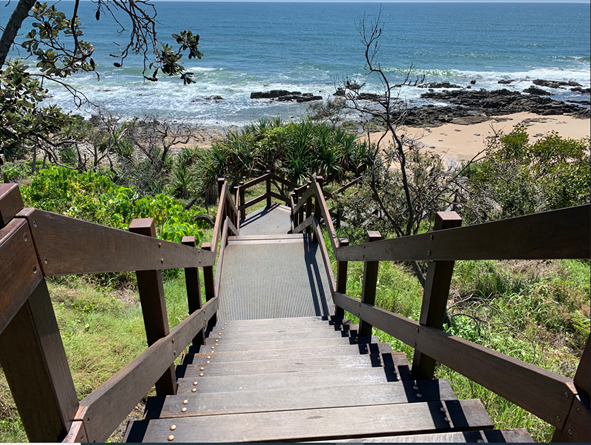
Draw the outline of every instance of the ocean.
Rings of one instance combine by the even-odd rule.
[[[76,75],[68,80],[93,102],[122,117],[149,115],[210,126],[242,125],[265,117],[299,118],[305,115],[308,104],[286,103],[250,99],[251,92],[279,89],[332,97],[336,85],[346,78],[367,84],[363,91],[380,92],[381,84],[364,71],[364,49],[356,26],[365,14],[371,21],[381,11],[383,33],[380,39],[379,62],[394,84],[401,81],[412,64],[414,69],[412,78],[425,75],[425,82],[446,82],[466,86],[475,81],[473,88],[522,90],[530,86],[533,79],[578,82],[586,88],[590,87],[590,5],[578,3],[301,3],[267,2],[263,3],[227,2],[155,2],[158,13],[158,34],[160,42],[174,44],[171,34],[187,29],[199,34],[203,59],[183,59],[184,66],[194,74],[195,84],[184,85],[180,79],[161,76],[157,83],[142,79],[142,57],[129,57],[120,69],[112,65],[115,60],[109,54],[118,51],[114,41],[123,42],[125,34],[118,36],[118,24],[104,14],[100,21],[95,20],[95,3],[81,2],[80,13],[86,39],[96,46],[94,56],[101,81],[93,73]],[[69,93],[59,86],[46,84],[50,92],[48,102],[87,116],[96,112],[91,108],[76,109]],[[404,87],[400,95],[413,106],[426,103],[420,96],[426,90],[414,87]],[[565,90],[551,90],[557,100],[582,100],[590,97]],[[6,23],[15,1],[7,9],[3,0],[0,4],[0,25]],[[70,15],[74,2],[63,1],[57,7]],[[498,80],[516,80],[509,85],[501,85]],[[213,101],[212,96],[221,96],[223,100]]]

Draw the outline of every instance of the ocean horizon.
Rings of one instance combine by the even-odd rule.
[[[407,3],[305,2],[243,2],[155,1],[158,14],[160,42],[174,44],[171,34],[187,29],[199,34],[203,58],[199,60],[182,59],[182,64],[194,74],[195,84],[186,85],[177,77],[160,76],[158,83],[143,80],[141,57],[128,57],[120,69],[112,64],[117,61],[108,55],[118,49],[112,42],[117,39],[117,23],[104,17],[98,22],[94,18],[95,4],[82,1],[80,10],[85,36],[96,48],[94,55],[101,81],[92,73],[74,75],[68,80],[93,102],[120,116],[128,118],[150,114],[158,118],[182,120],[207,126],[242,125],[266,117],[301,118],[309,105],[250,99],[251,92],[275,90],[299,91],[330,98],[345,77],[366,84],[364,91],[378,93],[382,86],[364,72],[364,51],[356,26],[365,14],[372,20],[382,10],[383,33],[380,43],[379,61],[394,83],[400,83],[412,65],[412,79],[425,76],[425,82],[448,82],[465,87],[522,91],[532,85],[532,80],[573,81],[590,88],[590,3],[500,3],[436,2]],[[76,108],[69,93],[59,87],[46,84],[51,93],[46,102],[86,116],[97,113],[92,107]],[[437,103],[420,98],[425,89],[404,86],[400,95],[412,106]],[[589,96],[563,89],[551,91],[555,100],[589,100]],[[72,2],[60,2],[57,8],[70,12]],[[5,24],[8,14],[2,12],[0,24]],[[499,84],[500,80],[513,80],[509,85]]]

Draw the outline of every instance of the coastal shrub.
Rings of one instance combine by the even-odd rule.
[[[41,209],[125,230],[133,218],[154,218],[158,238],[179,243],[183,236],[194,235],[199,243],[202,237],[202,222],[195,222],[194,217],[204,211],[196,206],[183,212],[183,203],[169,196],[161,194],[141,197],[135,188],[116,185],[109,174],[93,171],[81,172],[56,166],[41,170],[33,177],[31,185],[20,188],[28,205]]]
[[[589,138],[578,140],[563,138],[554,132],[531,144],[525,127],[518,125],[508,134],[500,134],[489,142],[486,158],[473,166],[468,174],[476,191],[475,198],[483,209],[488,213],[488,219],[499,219],[589,203],[591,178],[590,150],[591,146]]]
[[[356,136],[339,127],[326,123],[315,123],[310,120],[286,123],[276,118],[271,120],[262,120],[237,131],[230,131],[223,140],[213,143],[211,150],[201,150],[198,155],[200,161],[195,163],[194,173],[200,182],[200,191],[203,193],[214,185],[217,177],[225,177],[234,185],[245,177],[254,177],[263,174],[268,169],[295,183],[301,183],[316,175],[322,175],[326,183],[340,181],[349,176],[357,176],[367,169],[369,162],[367,145],[357,141]]]

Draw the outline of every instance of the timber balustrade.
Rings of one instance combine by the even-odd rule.
[[[415,349],[412,372],[415,379],[433,379],[435,362],[440,362],[557,427],[553,441],[588,442],[591,435],[591,418],[589,406],[591,365],[589,338],[574,380],[562,376],[446,333],[442,329],[455,260],[526,259],[530,260],[563,259],[589,259],[591,245],[590,204],[461,228],[462,219],[454,212],[437,212],[433,232],[406,237],[382,240],[378,232],[368,232],[368,241],[363,244],[350,246],[347,239],[338,240],[332,221],[332,211],[326,204],[325,196],[334,196],[323,191],[319,181],[313,181],[292,191],[290,198],[293,234],[312,227],[325,263],[337,315],[343,316],[346,310],[360,319],[361,335],[370,335],[372,327],[392,335]],[[419,322],[374,306],[378,266],[380,261],[428,261],[427,277]],[[347,265],[349,261],[365,262],[362,300],[346,295]],[[335,284],[319,221],[323,221],[337,264],[337,280]]]
[[[272,206],[272,200],[274,199],[287,205],[290,203],[290,198],[278,193],[272,191],[272,185],[281,184],[288,189],[293,189],[297,187],[297,185],[276,175],[267,170],[265,174],[257,178],[251,180],[245,183],[240,182],[238,187],[236,187],[236,197],[237,203],[236,207],[240,210],[240,219],[244,220],[246,216],[246,209],[256,204],[265,200],[268,207]],[[245,194],[247,190],[263,182],[266,182],[266,192],[263,194],[254,198],[247,202],[245,202]],[[235,227],[239,228],[239,221],[234,223]]]
[[[173,362],[189,344],[203,344],[205,327],[214,324],[219,303],[218,295],[225,248],[229,233],[238,234],[239,213],[224,180],[219,183],[220,201],[212,241],[196,248],[195,237],[184,237],[181,245],[156,239],[153,219],[136,219],[130,224],[129,232],[102,226],[36,209],[25,208],[17,184],[0,184],[0,361],[29,439],[33,442],[104,442],[155,384],[158,395],[174,394],[177,390]],[[45,280],[45,276],[123,271],[136,271],[148,346],[146,350],[83,400],[78,400]],[[169,330],[162,282],[161,269],[185,268],[189,316],[173,329]],[[206,302],[202,307],[198,268],[203,268]],[[212,276],[217,254],[217,277]]]

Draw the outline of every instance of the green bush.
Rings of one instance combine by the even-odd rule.
[[[126,187],[115,185],[108,174],[92,171],[80,172],[61,167],[51,167],[40,171],[33,179],[31,186],[21,188],[26,203],[37,208],[125,230],[133,218],[154,218],[158,238],[179,243],[183,236],[195,236],[198,243],[203,237],[202,226],[203,222],[195,222],[194,217],[204,211],[195,207],[183,212],[183,203],[168,196],[159,194],[140,198],[134,187]]]
[[[591,171],[590,155],[591,141],[588,137],[580,140],[564,139],[554,132],[531,144],[525,127],[517,125],[511,133],[501,134],[490,142],[487,148],[487,157],[470,169],[469,174],[478,193],[479,206],[488,210],[488,219],[506,218],[589,203],[590,197]]]

